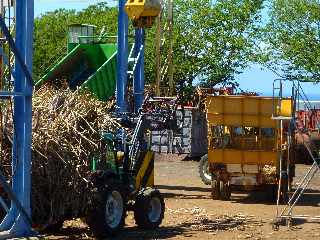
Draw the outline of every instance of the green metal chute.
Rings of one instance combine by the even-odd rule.
[[[71,50],[68,54],[62,57],[55,63],[49,67],[46,71],[45,75],[40,78],[35,84],[36,88],[40,86],[44,83],[50,80],[54,80],[55,79],[63,76],[64,74],[66,78],[72,71],[72,68],[74,68],[74,64],[82,60],[80,60],[83,56],[83,49],[80,49],[80,45],[77,45],[76,47]]]
[[[113,95],[114,95],[116,84],[117,45],[113,43],[98,44],[86,43],[80,43],[70,50],[70,52],[60,60],[51,68],[47,72],[36,84],[38,87],[50,80],[53,84],[59,80],[66,80],[70,88],[74,90],[78,88],[86,88],[96,96],[100,100],[105,101]]]
[[[101,67],[82,84],[81,88],[86,88],[90,90],[98,99],[102,101],[106,101],[109,97],[113,95],[115,90],[116,85],[116,68],[117,52],[115,52]],[[110,79],[114,79],[115,81],[110,81]]]

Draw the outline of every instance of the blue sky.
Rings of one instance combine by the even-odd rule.
[[[34,0],[35,8],[35,15],[36,17],[43,13],[50,11],[52,11],[59,8],[73,9],[80,10],[90,5],[95,4],[99,2],[103,2],[105,1],[97,0]]]
[[[242,74],[238,75],[236,78],[240,85],[243,90],[255,91],[259,93],[264,95],[268,95],[272,94],[272,86],[273,80],[277,78],[275,74],[270,71],[264,70],[263,71],[259,65],[251,65],[250,67],[244,70]],[[35,16],[39,16],[40,14],[60,8],[73,9],[80,10],[88,6],[96,3],[106,1],[96,0],[35,0]],[[307,94],[311,96],[311,99],[315,99],[320,100],[320,85],[308,84],[304,84],[304,89]],[[117,1],[111,0],[109,1],[115,3]],[[287,93],[289,95],[289,89]]]

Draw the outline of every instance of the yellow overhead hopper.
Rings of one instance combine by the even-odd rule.
[[[160,14],[162,6],[161,5],[161,1],[159,0],[128,0],[125,6],[125,10],[128,15],[128,16],[133,22],[136,27],[150,27],[153,23],[155,18]]]

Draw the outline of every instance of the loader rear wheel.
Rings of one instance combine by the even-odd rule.
[[[151,188],[147,188],[138,193],[134,207],[134,215],[136,223],[140,228],[145,229],[155,229],[161,224],[164,217],[165,205],[164,200],[159,190]]]
[[[204,184],[209,185],[211,184],[211,174],[209,168],[208,156],[206,153],[201,159],[199,163],[199,174],[201,179]]]
[[[87,216],[86,221],[93,233],[97,238],[102,238],[108,235],[112,235],[116,233],[123,228],[125,222],[126,210],[126,204],[122,189],[120,184],[112,180],[111,180],[106,183],[104,188],[97,191],[92,198]]]

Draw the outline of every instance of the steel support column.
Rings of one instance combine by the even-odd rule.
[[[117,65],[117,75],[116,98],[116,102],[120,112],[127,112],[128,110],[127,96],[128,68],[128,17],[124,9],[126,0],[119,0],[119,4],[118,25],[118,42]]]
[[[14,92],[12,93],[14,102],[13,122],[14,126],[12,168],[12,191],[15,196],[16,200],[11,199],[11,207],[7,215],[0,225],[0,231],[9,230],[10,236],[26,236],[31,234],[31,211],[30,204],[31,182],[31,167],[32,113],[32,81],[30,75],[32,71],[32,63],[34,7],[34,0],[21,0],[16,2],[16,27],[15,44],[9,40],[11,36],[6,36],[10,45],[15,53],[16,58],[15,67]],[[22,206],[23,211],[20,210]],[[25,216],[27,213],[28,217]]]
[[[134,84],[133,82],[134,88],[134,94],[135,112],[139,112],[138,111],[142,105],[144,100],[144,87],[145,83],[144,74],[144,45],[145,39],[144,35],[145,35],[144,29],[140,28],[139,29],[135,29],[135,56],[139,56],[138,62],[137,63],[137,67],[134,73]]]

